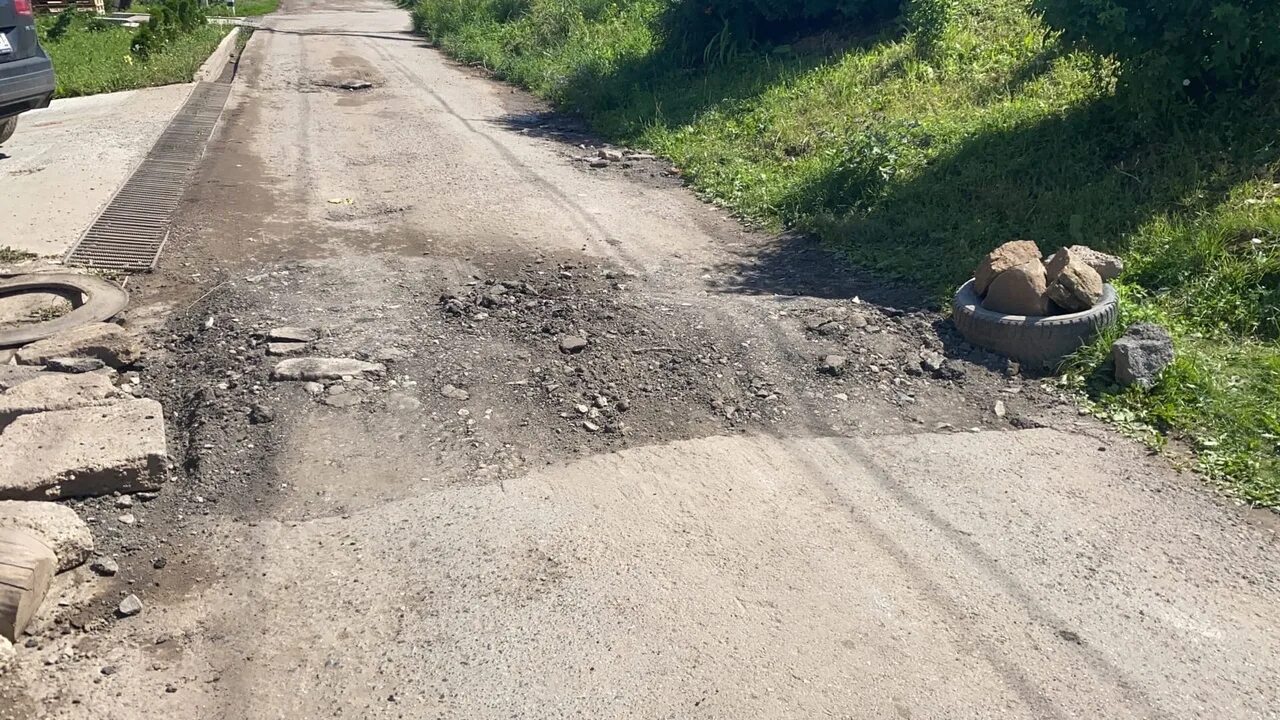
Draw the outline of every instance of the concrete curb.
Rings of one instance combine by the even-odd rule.
[[[196,72],[193,78],[194,82],[207,82],[217,80],[221,75],[230,55],[240,31],[240,27],[236,26],[229,32],[211,55]]]

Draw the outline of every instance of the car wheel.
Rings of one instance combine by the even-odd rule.
[[[1118,302],[1115,290],[1110,284],[1104,285],[1103,297],[1094,307],[1082,312],[1052,316],[1028,316],[1003,314],[982,308],[980,298],[974,289],[974,281],[970,280],[959,289],[953,303],[952,320],[959,331],[972,344],[1005,355],[1031,367],[1054,370],[1064,358],[1077,350],[1107,327],[1117,322]]]
[[[4,119],[0,119],[0,145],[9,140],[16,130],[18,116],[15,115]]]

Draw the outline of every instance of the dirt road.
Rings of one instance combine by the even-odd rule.
[[[69,605],[56,609],[3,687],[1,717],[116,718],[1211,718],[1275,717],[1280,707],[1280,568],[1273,520],[1216,501],[1199,481],[1076,413],[1043,384],[960,342],[915,294],[861,277],[802,240],[753,234],[691,196],[664,162],[639,158],[592,167],[596,143],[518,92],[452,63],[407,32],[407,14],[379,2],[292,3],[248,44],[227,114],[156,273],[136,280],[128,323],[154,340],[139,392],[164,399],[178,456],[170,486],[121,525],[110,498],[83,503],[101,548],[116,555],[122,570],[112,580],[76,575]],[[271,381],[265,336],[282,324],[320,330],[309,354],[378,361],[386,372],[323,385]],[[116,620],[111,609],[131,591],[146,604],[140,616]]]

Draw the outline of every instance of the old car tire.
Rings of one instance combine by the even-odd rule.
[[[51,292],[66,295],[80,294],[84,302],[61,317],[45,321],[17,326],[0,332],[0,348],[18,347],[85,324],[105,321],[116,315],[127,306],[129,297],[124,289],[100,277],[86,274],[55,273],[51,274],[27,274],[0,280],[0,296],[25,292]]]
[[[2,144],[10,139],[16,130],[18,117],[17,115],[0,120],[0,144]]]
[[[1077,350],[1103,330],[1116,322],[1118,310],[1117,294],[1110,284],[1105,285],[1102,299],[1091,309],[1081,312],[1051,316],[1008,315],[984,309],[971,279],[961,287],[954,298],[952,319],[958,330],[972,344],[1008,356],[1030,367],[1046,369],[1056,368],[1064,358]]]

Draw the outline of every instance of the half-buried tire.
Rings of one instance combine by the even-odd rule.
[[[1007,356],[1033,368],[1054,369],[1069,355],[1117,321],[1118,303],[1114,287],[1105,284],[1102,299],[1092,308],[1082,312],[1050,316],[1009,315],[988,310],[981,306],[981,299],[974,289],[974,280],[969,280],[958,291],[953,302],[953,321],[959,331],[970,343]]]
[[[129,296],[122,288],[98,276],[64,273],[39,274],[35,273],[0,280],[0,296],[28,292],[48,292],[82,298],[83,302],[76,304],[70,312],[55,319],[23,325],[0,331],[0,348],[18,347],[85,324],[106,321],[127,307]]]

